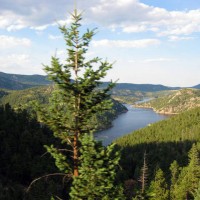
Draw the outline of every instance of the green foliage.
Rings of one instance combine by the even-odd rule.
[[[23,90],[18,90],[20,91],[14,90],[16,91],[10,91],[5,95],[1,98],[1,103],[5,105],[5,104],[9,103],[12,107],[16,109],[21,108],[30,109],[31,107],[30,102],[33,101],[37,101],[41,104],[46,104],[49,102],[48,99],[51,93],[52,93],[53,87],[51,86],[43,86],[39,87],[36,87]]]
[[[145,150],[148,155],[149,181],[153,176],[153,170],[158,166],[164,170],[167,174],[166,178],[169,180],[170,174],[169,168],[172,162],[176,160],[181,167],[186,166],[188,162],[187,156],[188,152],[191,148],[193,143],[200,141],[200,133],[199,135],[200,127],[200,108],[197,108],[190,111],[185,112],[162,121],[158,122],[147,127],[133,132],[132,134],[129,134],[117,139],[115,142],[123,149],[122,154],[123,160],[121,160],[121,164],[124,168],[123,179],[126,178],[127,179],[134,178],[133,174],[139,170],[137,169],[141,169],[143,163],[141,159]],[[135,175],[137,178],[138,176],[136,173]]]
[[[196,190],[195,196],[194,200],[200,200],[200,182],[199,180],[199,184],[197,189]]]
[[[80,152],[81,154],[80,159],[79,176],[73,178],[73,181],[70,194],[72,200],[85,199],[91,200],[116,199],[122,199],[123,196],[121,191],[119,189],[114,183],[116,176],[117,169],[119,168],[118,165],[120,157],[119,151],[116,151],[114,143],[107,147],[103,147],[101,143],[94,140],[92,135],[84,135],[81,139],[81,145]]]
[[[168,187],[165,180],[163,172],[161,169],[158,169],[156,173],[155,178],[151,183],[149,191],[150,198],[148,199],[153,200],[168,200],[169,198],[169,194]]]
[[[36,106],[38,111],[39,121],[47,125],[53,132],[55,137],[61,141],[63,148],[61,149],[53,145],[46,145],[47,150],[55,160],[55,163],[59,170],[64,173],[66,177],[72,177],[73,181],[70,195],[73,200],[78,199],[102,199],[106,200],[111,199],[119,199],[123,196],[121,188],[114,185],[116,173],[116,169],[120,156],[118,152],[114,150],[114,145],[105,148],[99,143],[94,141],[92,137],[86,135],[97,130],[99,119],[93,120],[96,118],[102,118],[104,112],[108,117],[113,104],[110,98],[110,90],[114,87],[114,83],[107,84],[107,87],[99,89],[101,84],[100,80],[105,77],[107,72],[113,65],[97,57],[87,61],[85,57],[90,41],[96,32],[88,30],[81,36],[80,29],[81,15],[76,10],[71,14],[73,22],[70,27],[63,26],[59,28],[63,34],[66,43],[68,56],[65,64],[60,64],[58,57],[52,57],[51,66],[45,66],[45,71],[47,72],[49,79],[55,83],[55,89],[52,93],[48,106],[43,107],[37,104]],[[118,107],[114,110],[123,110]],[[91,67],[95,64],[95,68]],[[67,189],[66,193],[70,193]],[[71,80],[73,76],[74,81]]]
[[[10,107],[7,103],[5,106],[0,106],[0,158],[1,162],[0,167],[0,200],[17,200],[26,199],[33,200],[40,199],[47,200],[51,195],[51,191],[59,195],[62,188],[61,181],[49,178],[47,184],[46,180],[38,181],[33,185],[28,193],[26,193],[27,188],[32,180],[42,175],[54,172],[57,170],[52,159],[48,156],[41,156],[46,152],[43,146],[45,144],[57,143],[57,141],[52,137],[52,133],[45,127],[41,127],[39,123],[25,110],[21,110],[15,111]],[[57,187],[52,188],[53,185]]]
[[[200,166],[199,153],[196,145],[194,144],[189,152],[188,156],[189,158],[189,164],[181,169],[179,176],[176,182],[175,182],[173,190],[171,191],[172,195],[172,199],[182,200],[183,199],[189,199],[187,198],[194,199],[195,193],[195,192],[198,188],[198,186],[200,178]]]
[[[49,146],[45,145],[45,146],[47,150],[55,160],[55,164],[60,171],[65,173],[68,174],[72,171],[71,168],[71,167],[67,161],[67,157],[66,154],[61,153],[59,149],[55,148],[53,145]]]
[[[170,188],[171,194],[171,196],[173,192],[171,191],[174,191],[174,188],[177,182],[180,171],[180,168],[177,162],[178,161],[173,161],[173,162],[170,167],[171,176],[171,180],[170,184],[171,184]]]
[[[49,99],[54,89],[53,86],[42,86],[40,87],[36,87],[23,90],[14,91],[0,90],[0,102],[4,105],[8,103],[15,109],[26,109],[32,112],[33,108],[32,102],[35,101],[45,106],[49,103]],[[100,130],[110,127],[111,125],[112,120],[114,119],[120,114],[127,111],[126,107],[121,104],[117,101],[113,99],[112,98],[112,102],[113,104],[112,109],[104,112],[102,112],[93,116],[91,121],[94,122],[88,125],[92,127],[97,126],[98,131],[99,130]]]

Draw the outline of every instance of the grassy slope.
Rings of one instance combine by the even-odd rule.
[[[144,107],[148,107],[153,108],[156,112],[160,113],[164,113],[171,114],[176,113],[174,114],[180,113],[184,111],[186,111],[196,107],[200,107],[200,90],[198,89],[181,89],[183,90],[175,91],[169,95],[152,100],[152,101],[140,104],[138,106]]]

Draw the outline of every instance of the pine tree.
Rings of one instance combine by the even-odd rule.
[[[198,187],[199,182],[200,178],[200,166],[199,153],[196,145],[194,143],[191,149],[188,154],[189,160],[189,162],[188,166],[182,168],[180,174],[172,192],[173,193],[172,198],[173,199],[179,200],[186,199],[193,199],[195,195],[195,192]]]
[[[190,181],[189,189],[193,196],[194,196],[195,190],[196,188],[197,190],[200,178],[200,163],[199,154],[196,144],[193,144],[193,145],[188,155],[189,159],[188,172],[188,178]]]
[[[179,167],[180,168],[177,162],[178,161],[174,161],[171,165],[170,167],[171,175],[171,180],[170,191],[170,195],[172,199],[176,198],[174,194],[174,189],[175,191],[176,184],[178,180],[178,176],[179,176],[180,171]]]
[[[167,186],[164,176],[163,171],[160,169],[158,169],[156,173],[155,178],[151,183],[150,187],[149,191],[150,189],[150,196],[152,196],[148,199],[153,200],[168,200],[169,196],[168,186]]]
[[[101,200],[120,199],[118,200],[124,199],[122,191],[122,188],[115,185],[115,181],[118,163],[119,163],[120,157],[119,151],[116,151],[114,143],[109,146],[103,147],[101,143],[94,140],[92,135],[85,135],[80,139],[81,145],[80,152],[81,156],[80,157],[79,176],[73,178],[73,181],[70,194],[72,200],[77,200],[81,199],[94,200]]]
[[[111,108],[112,103],[109,99],[109,91],[114,87],[114,83],[110,83],[105,89],[98,89],[101,84],[100,80],[106,76],[107,71],[113,66],[106,61],[103,61],[97,57],[90,60],[86,60],[85,55],[87,53],[89,44],[96,31],[94,30],[87,30],[83,35],[80,32],[82,16],[75,9],[73,14],[71,14],[73,22],[69,28],[62,26],[59,27],[64,37],[67,48],[67,58],[65,64],[61,64],[59,60],[60,59],[53,55],[51,62],[51,66],[45,66],[45,71],[47,72],[49,79],[55,83],[55,90],[50,101],[48,108],[42,108],[38,106],[39,119],[43,123],[49,126],[54,133],[55,137],[59,138],[64,146],[65,145],[66,150],[61,150],[53,146],[47,147],[47,149],[52,155],[55,158],[57,167],[63,172],[67,174],[71,173],[74,176],[78,176],[79,172],[78,168],[79,164],[79,137],[85,133],[90,133],[94,131],[96,127],[95,124],[91,126],[93,122],[92,119],[95,115]],[[71,151],[72,151],[73,162],[72,166],[70,165]],[[95,70],[92,66],[95,65]]]

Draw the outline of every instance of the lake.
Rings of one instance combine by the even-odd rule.
[[[152,109],[137,108],[127,104],[124,105],[128,108],[128,112],[122,114],[117,117],[113,122],[113,126],[110,128],[103,131],[98,132],[94,135],[97,140],[101,140],[103,144],[105,146],[109,144],[114,140],[119,137],[132,132],[133,131],[144,127],[150,124],[164,119],[168,117],[168,116],[160,114],[155,113]]]

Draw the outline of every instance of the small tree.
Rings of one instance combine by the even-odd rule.
[[[95,115],[111,108],[112,104],[108,97],[110,96],[108,93],[115,84],[111,83],[105,88],[100,90],[98,88],[101,84],[100,80],[105,77],[107,72],[113,65],[97,57],[90,60],[86,60],[85,55],[87,52],[89,44],[96,31],[94,30],[87,30],[82,36],[80,32],[81,22],[81,14],[78,14],[77,10],[75,9],[73,14],[71,14],[73,22],[69,28],[62,26],[59,27],[64,36],[67,48],[67,54],[68,56],[65,64],[61,64],[59,60],[56,56],[52,57],[51,66],[45,66],[45,71],[47,72],[49,79],[55,83],[55,90],[49,104],[47,109],[38,107],[40,121],[49,126],[54,133],[55,137],[59,138],[66,148],[65,150],[61,150],[53,146],[47,147],[48,150],[56,160],[56,164],[59,169],[65,173],[72,173],[73,176],[79,176],[79,147],[80,149],[79,137],[83,134],[93,132],[97,126],[90,126],[94,122],[90,119]],[[73,163],[71,167],[69,160],[71,156],[70,153],[72,151]],[[95,65],[96,70],[92,67]]]
[[[175,199],[175,196],[177,195],[174,194],[177,181],[178,181],[178,177],[180,172],[180,168],[177,162],[178,161],[172,161],[174,162],[170,165],[171,177],[170,191],[170,195],[171,199]]]
[[[177,180],[172,191],[172,199],[190,199],[195,197],[195,193],[198,188],[198,186],[200,178],[200,166],[199,153],[196,145],[194,143],[191,149],[188,154],[189,159],[189,163],[188,166],[182,168],[179,175]]]
[[[163,171],[160,169],[158,169],[156,173],[155,178],[151,183],[150,188],[150,200],[168,200],[169,196],[169,192],[168,189],[164,176]]]
[[[115,182],[116,174],[120,157],[119,151],[116,151],[114,144],[106,147],[103,147],[101,143],[94,140],[92,135],[85,135],[80,139],[81,145],[80,152],[81,156],[80,157],[79,176],[73,178],[73,181],[70,194],[72,200],[77,200],[81,199],[96,200],[101,200],[120,199],[118,200],[124,199],[122,188],[116,186]]]

